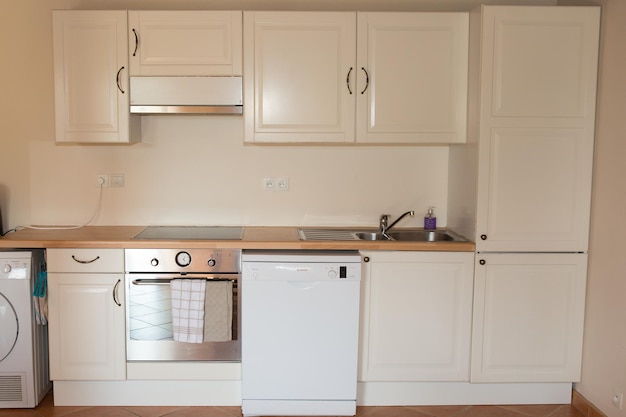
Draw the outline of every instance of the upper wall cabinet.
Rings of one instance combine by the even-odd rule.
[[[56,142],[93,143],[129,143],[139,140],[140,132],[140,120],[129,115],[127,28],[127,11],[83,11],[69,10],[67,11],[53,11],[53,28]]]
[[[354,142],[356,58],[356,14],[351,12],[244,12],[244,96],[245,140],[250,142]]]
[[[317,12],[244,12],[245,141],[251,142],[454,143],[465,141],[467,93],[468,15],[464,13],[391,13]]]
[[[132,76],[209,76],[213,75],[232,76],[242,74],[242,11],[128,11],[128,46],[130,53],[130,72]]]
[[[467,13],[358,13],[358,52],[357,71],[360,77],[357,89],[357,141],[372,143],[457,143],[465,142],[466,133],[469,17]]]

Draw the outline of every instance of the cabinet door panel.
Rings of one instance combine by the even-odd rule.
[[[50,372],[52,380],[112,380],[125,379],[126,360],[125,355],[125,326],[123,274],[85,274],[49,273],[49,312]],[[116,300],[122,305],[117,305]]]
[[[413,142],[452,143],[465,141],[467,96],[468,44],[468,13],[360,13],[358,23],[358,86],[357,133],[358,141],[371,142]]]
[[[129,11],[129,42],[131,75],[173,75],[201,76],[206,75],[222,75],[226,76],[242,74],[242,11]]]
[[[487,240],[477,242],[479,251],[586,251],[588,243],[588,220],[590,212],[592,161],[592,146],[582,129],[493,128],[489,142],[481,149],[488,163],[480,167],[488,185],[480,190],[478,230],[487,235]]]
[[[362,359],[360,380],[367,381],[469,381],[469,357],[472,287],[472,271],[473,253],[433,253],[367,252],[370,261],[366,264],[363,303],[362,332]]]
[[[350,88],[355,88],[349,76],[356,77],[354,66],[356,51],[356,18],[354,13],[324,12],[245,12],[244,16],[245,92],[245,102],[250,104],[250,110],[245,113],[246,141],[273,142],[289,141],[300,142],[354,141],[354,94],[350,94]]]
[[[484,265],[477,264],[474,304],[474,327],[472,351],[472,382],[569,382],[579,380],[582,346],[587,254],[478,254],[478,261],[485,261]]]
[[[127,26],[126,11],[54,11],[53,15],[56,137],[57,142],[130,142],[137,139],[139,127],[130,125],[128,83]]]
[[[485,20],[494,23],[485,25],[484,36],[488,41],[484,50],[489,57],[486,62],[493,60],[493,66],[487,70],[494,72],[485,78],[492,84],[491,107],[490,114],[494,117],[550,117],[581,118],[589,115],[589,109],[593,110],[597,61],[592,57],[597,56],[597,37],[588,35],[598,31],[598,20],[596,15],[583,8],[546,8],[542,10],[520,7],[485,9]]]

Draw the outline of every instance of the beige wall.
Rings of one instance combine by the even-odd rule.
[[[104,190],[101,211],[93,224],[250,224],[273,225],[300,224],[346,224],[375,225],[382,212],[396,214],[412,208],[420,215],[404,224],[420,225],[422,213],[431,205],[436,206],[440,225],[446,225],[447,191],[447,147],[263,147],[242,145],[242,117],[194,116],[185,118],[164,116],[143,117],[143,143],[129,147],[77,146],[56,146],[53,140],[53,103],[51,21],[51,9],[211,8],[262,9],[427,10],[467,10],[479,4],[479,0],[397,0],[393,2],[370,0],[321,1],[317,0],[185,0],[176,2],[165,0],[26,0],[3,3],[0,40],[6,64],[0,67],[0,76],[5,82],[2,102],[0,144],[4,157],[0,166],[0,205],[4,211],[4,228],[27,224],[78,224],[89,219],[99,199],[94,175],[102,173],[123,173],[126,177],[126,187]],[[289,176],[291,188],[287,193],[266,192],[261,189],[262,177]],[[524,4],[553,4],[555,0],[525,0]]]
[[[589,266],[582,381],[575,386],[578,391],[610,417],[626,416],[626,409],[620,412],[610,403],[613,390],[626,394],[626,255],[626,243],[622,238],[626,233],[626,123],[626,43],[626,0],[602,0],[592,2],[603,6],[596,135]],[[559,4],[590,4],[579,0],[561,0]]]

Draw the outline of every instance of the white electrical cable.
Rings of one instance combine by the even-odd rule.
[[[78,229],[88,225],[96,218],[99,213],[101,209],[102,198],[104,185],[104,180],[100,177],[100,185],[97,204],[93,213],[93,214],[87,221],[80,225],[66,226],[35,226],[31,225],[23,226],[17,226],[13,229],[10,230],[5,233],[6,234],[12,231],[15,231],[23,229],[44,230],[69,230]]]

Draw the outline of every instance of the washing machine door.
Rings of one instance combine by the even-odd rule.
[[[19,325],[16,311],[12,304],[4,294],[0,292],[0,329],[3,329],[0,333],[0,363],[7,358],[16,345],[19,331]]]

